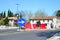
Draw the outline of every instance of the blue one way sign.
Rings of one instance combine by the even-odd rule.
[[[18,26],[24,26],[26,22],[27,21],[23,18],[19,18],[17,22]]]

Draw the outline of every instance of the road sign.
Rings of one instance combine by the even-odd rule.
[[[26,22],[27,21],[23,18],[19,18],[17,22],[18,26],[24,26]]]

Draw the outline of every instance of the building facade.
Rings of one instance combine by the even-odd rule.
[[[8,17],[9,22],[9,26],[13,26],[11,27],[16,26],[17,26],[17,17]]]
[[[56,23],[56,17],[54,16],[37,16],[39,17],[35,17],[31,19],[30,18],[30,23],[33,29],[33,25],[31,24],[37,24],[38,19],[39,20],[41,24],[46,24],[46,29],[52,29],[51,26],[52,23],[53,27],[54,30]]]

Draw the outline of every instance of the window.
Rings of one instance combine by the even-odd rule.
[[[49,20],[48,21],[49,23]]]
[[[14,20],[14,22],[17,22],[17,20]]]
[[[31,21],[34,22],[34,20]]]
[[[45,20],[42,21],[45,22]]]

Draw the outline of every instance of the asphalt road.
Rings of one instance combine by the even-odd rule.
[[[53,36],[53,35],[55,35],[55,34],[60,32],[60,30],[46,30],[46,31],[25,31],[25,32],[17,32],[17,33],[15,32],[15,33],[12,33],[12,32],[8,32],[8,33],[2,33],[7,35],[0,36],[0,40],[45,40]],[[10,35],[9,33],[11,33]],[[16,34],[15,34],[16,33]]]
[[[0,28],[0,33],[11,32],[17,32],[17,29],[7,29],[1,30]]]

